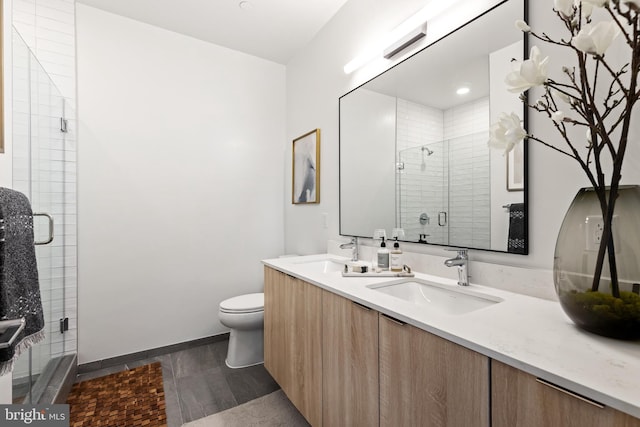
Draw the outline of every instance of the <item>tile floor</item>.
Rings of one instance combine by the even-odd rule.
[[[224,340],[124,364],[80,374],[76,381],[91,379],[154,362],[159,360],[162,365],[168,427],[179,427],[183,424],[225,410],[275,391],[280,388],[262,365],[239,369],[230,369],[225,364],[228,341]]]

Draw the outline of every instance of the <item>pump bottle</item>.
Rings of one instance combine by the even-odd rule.
[[[382,241],[379,248],[377,252],[377,265],[379,270],[385,271],[389,271],[389,251],[386,247],[385,239],[382,236]]]
[[[390,252],[390,270],[393,272],[400,272],[403,270],[403,266],[401,258],[402,254],[397,237],[396,237],[393,248]]]

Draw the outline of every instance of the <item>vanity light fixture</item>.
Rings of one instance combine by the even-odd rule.
[[[358,56],[346,64],[343,69],[346,74],[350,74],[356,70],[364,66],[380,56],[389,59],[412,44],[426,36],[426,23],[431,20],[440,15],[461,0],[450,0],[446,1],[438,0],[431,0],[428,5],[402,23],[391,32],[379,43],[377,48],[373,48]]]
[[[367,64],[377,57],[379,53],[378,51],[370,51],[360,55],[348,62],[343,68],[345,74],[351,74],[351,73]]]
[[[408,47],[412,44],[425,37],[426,35],[427,24],[425,23],[419,27],[410,32],[400,39],[392,44],[383,51],[383,57],[386,59],[390,59],[394,56]]]

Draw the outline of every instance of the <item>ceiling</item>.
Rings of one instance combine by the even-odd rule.
[[[279,63],[285,64],[299,51],[314,38],[317,33],[335,14],[347,0],[143,0],[76,0],[80,3],[169,30]]]

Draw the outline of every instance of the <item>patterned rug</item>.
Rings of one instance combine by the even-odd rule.
[[[157,362],[149,365],[74,384],[66,402],[70,405],[70,427],[163,427],[167,425],[161,363]]]

